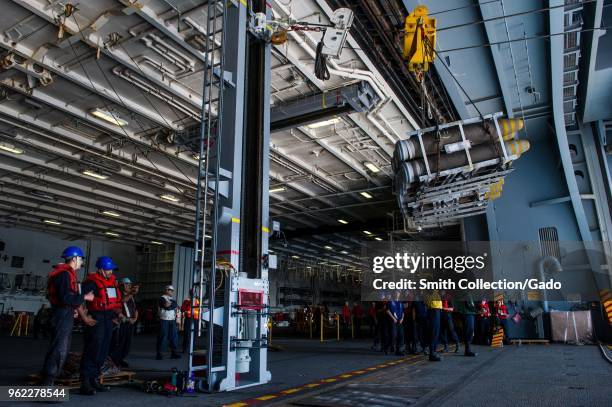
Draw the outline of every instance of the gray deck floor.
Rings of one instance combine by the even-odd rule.
[[[450,353],[439,363],[430,363],[422,357],[413,357],[401,363],[385,367],[380,366],[399,359],[394,356],[387,356],[369,350],[370,343],[365,341],[327,342],[299,339],[277,339],[274,343],[283,346],[283,351],[269,353],[269,368],[272,373],[272,383],[233,392],[170,398],[143,393],[137,386],[114,387],[110,392],[87,397],[72,393],[69,405],[106,406],[120,407],[146,404],[148,406],[215,406],[248,400],[244,405],[254,405],[366,406],[434,405],[439,406],[612,406],[612,365],[604,360],[595,346],[533,345],[507,347],[503,349],[477,348],[479,356],[472,359]],[[0,337],[0,385],[23,384],[25,376],[40,369],[47,342],[42,340]],[[187,359],[157,361],[153,359],[155,342],[153,336],[138,336],[135,341],[129,363],[140,379],[158,379],[166,377],[171,367],[183,368]],[[290,394],[282,394],[283,390],[301,388],[305,384],[378,365],[378,369]],[[81,349],[80,336],[74,335],[73,350]],[[265,401],[254,399],[266,395],[275,396]],[[29,403],[19,402],[14,405],[24,406]]]

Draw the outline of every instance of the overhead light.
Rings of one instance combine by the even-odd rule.
[[[160,195],[160,198],[167,201],[175,202],[179,202],[180,199],[177,197],[173,195],[169,194],[164,194]]]
[[[319,265],[326,265],[329,263],[327,262],[320,262]]]
[[[290,256],[294,259],[299,259],[300,257],[296,255],[295,255]]]
[[[282,187],[276,187],[269,190],[270,193],[275,193],[282,192],[286,191],[286,188],[281,186]]]
[[[119,234],[112,232],[105,232],[105,235],[113,237],[118,237],[119,235]]]
[[[23,149],[19,148],[7,143],[0,143],[0,150],[6,151],[11,153],[19,155],[24,153],[25,152]]]
[[[55,220],[50,219],[46,219],[42,221],[47,224],[57,225],[61,225],[62,223],[62,222]]]
[[[370,162],[365,162],[364,165],[367,168],[373,173],[377,173],[381,171],[380,170],[377,166]]]
[[[116,113],[114,113],[104,110],[97,108],[94,109],[89,112],[94,116],[105,121],[120,127],[127,126],[128,122],[119,117]]]
[[[308,266],[305,268],[310,270],[311,268],[312,267]]]
[[[150,241],[151,244],[158,245],[163,245],[164,243],[157,241]]]
[[[379,237],[375,237],[375,240],[379,241],[383,241],[383,239]]]
[[[83,170],[82,173],[84,175],[92,177],[98,179],[105,180],[109,178],[107,175],[100,173],[94,170]]]
[[[343,219],[338,219],[338,222],[342,224],[346,224],[345,225],[349,223],[349,222]]]
[[[367,235],[372,235],[372,232],[365,230],[362,232]]]
[[[275,253],[275,251],[270,249],[267,251],[270,253]]]
[[[365,191],[361,191],[363,192],[360,192],[360,196],[361,195],[366,198],[368,199],[372,199],[373,197],[372,195]]]
[[[323,247],[328,250],[332,250],[334,248],[332,247],[327,245]]]
[[[114,211],[108,210],[103,210],[101,213],[108,216],[116,217],[120,217],[122,215]]]
[[[212,239],[212,236],[210,235],[205,235],[203,236],[207,239]]]
[[[343,251],[340,252],[341,254],[348,255],[348,252],[343,250]]]
[[[318,122],[312,123],[307,125],[308,128],[313,129],[331,125],[341,122],[340,118],[335,117],[330,119]]]

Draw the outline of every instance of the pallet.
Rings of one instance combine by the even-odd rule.
[[[551,341],[544,339],[514,339],[509,341],[512,342],[510,343],[519,345],[526,344],[540,344],[549,345]]]
[[[116,374],[104,376],[100,377],[100,383],[106,385],[121,385],[134,380],[135,373],[130,371],[123,371]],[[79,389],[81,384],[80,379],[74,378],[76,379],[56,379],[55,382],[56,386],[68,387],[70,389]],[[41,374],[32,374],[27,377],[27,384],[32,385],[36,385],[40,383],[41,378]]]

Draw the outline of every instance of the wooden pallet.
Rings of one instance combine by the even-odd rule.
[[[100,377],[100,383],[106,385],[120,385],[134,380],[135,373],[130,371],[123,371],[116,374],[104,376]],[[70,389],[79,389],[81,384],[80,379],[76,378],[74,379],[56,379],[55,382],[56,386],[68,387]],[[32,385],[36,385],[40,383],[41,378],[41,374],[33,374],[28,376],[27,380],[27,384]]]

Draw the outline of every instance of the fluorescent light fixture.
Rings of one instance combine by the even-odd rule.
[[[343,250],[343,251],[340,252],[341,254],[348,255],[348,252]]]
[[[103,210],[101,213],[108,216],[115,217],[119,217],[122,215],[117,212],[109,210]]]
[[[105,232],[105,235],[113,237],[118,237],[119,235],[119,234],[112,232]]]
[[[380,170],[377,166],[370,162],[366,162],[365,161],[364,166],[368,169],[373,173],[377,173],[381,171]]]
[[[341,119],[336,117],[326,120],[325,120],[318,122],[312,123],[307,125],[308,128],[313,129],[314,129],[331,125],[339,123]]]
[[[329,263],[327,262],[323,262],[319,263],[319,265],[326,265]]]
[[[167,201],[174,202],[179,202],[180,199],[177,197],[173,195],[169,194],[164,194],[160,195],[160,198]]]
[[[338,219],[338,222],[345,225],[349,223],[349,222],[343,219]]]
[[[361,191],[363,192],[360,192],[360,196],[361,195],[366,198],[368,199],[372,199],[373,197],[372,195],[365,191]]]
[[[332,250],[334,248],[332,247],[327,245],[323,247],[328,250]]]
[[[270,193],[275,193],[282,192],[286,191],[286,188],[281,186],[282,187],[276,187],[269,190]]]
[[[295,255],[290,256],[294,259],[299,259],[300,257],[296,255]]]
[[[103,174],[100,173],[94,170],[83,170],[82,173],[84,175],[98,179],[103,180],[105,180],[109,178],[107,175]]]
[[[267,251],[270,253],[275,253],[275,251],[270,249],[270,250]]]
[[[6,151],[11,153],[19,155],[24,153],[25,151],[22,149],[14,146],[10,144],[4,143],[0,143],[0,150]]]
[[[94,109],[89,112],[94,116],[107,122],[121,127],[126,126],[128,122],[119,117],[116,113],[111,112],[97,108]]]
[[[372,235],[372,232],[365,230],[362,232],[367,235]]]
[[[210,235],[205,235],[203,236],[207,239],[212,239],[212,236]]]
[[[309,270],[312,268],[309,266],[308,266],[305,268]]]
[[[375,240],[379,241],[383,241],[383,239],[379,237],[375,237]]]
[[[157,241],[152,241],[154,240],[150,241],[151,244],[158,245],[163,245],[164,243]]]
[[[62,223],[62,222],[55,220],[50,219],[46,219],[42,221],[45,222],[43,223],[54,225],[61,225]]]

